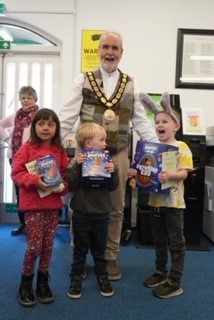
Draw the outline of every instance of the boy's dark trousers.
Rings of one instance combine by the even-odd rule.
[[[185,256],[186,246],[183,230],[184,228],[183,209],[170,208],[166,207],[162,207],[158,208],[151,208],[151,225],[154,241],[156,253],[156,269],[162,273],[167,273],[167,253],[169,249],[171,257],[171,266],[169,276],[171,278],[178,283],[180,283],[180,280],[183,273],[184,260]]]
[[[97,214],[95,213],[91,214],[85,213],[83,216],[82,212],[78,217],[78,212],[73,212],[72,217],[72,227],[74,247],[73,250],[73,260],[71,274],[83,274],[85,269],[86,261],[86,256],[90,248],[91,254],[94,260],[94,270],[96,275],[106,273],[106,262],[104,257],[105,253],[107,238],[108,227],[109,217],[109,213],[101,214]]]

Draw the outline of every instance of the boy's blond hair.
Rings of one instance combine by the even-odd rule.
[[[85,141],[93,139],[93,137],[98,133],[96,132],[105,131],[105,130],[103,127],[96,123],[92,122],[85,122],[78,127],[75,138],[76,138],[76,141],[79,146],[79,147],[83,148],[85,145]]]

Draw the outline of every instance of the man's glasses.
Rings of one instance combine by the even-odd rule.
[[[109,50],[111,47],[112,51],[118,51],[123,48],[121,46],[113,45],[103,44],[99,47],[103,50]]]

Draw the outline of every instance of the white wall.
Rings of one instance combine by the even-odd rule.
[[[77,0],[77,56],[80,49],[80,43],[81,29],[111,29],[116,30],[122,33],[124,40],[124,53],[120,68],[124,71],[135,77],[138,82],[141,89],[146,92],[159,92],[168,91],[171,93],[180,94],[181,107],[198,107],[204,109],[206,126],[214,125],[214,90],[178,89],[175,88],[176,51],[177,43],[177,28],[204,29],[214,29],[214,21],[213,17],[214,7],[214,0],[197,1],[193,0],[135,0],[130,1],[118,0],[110,0],[106,1],[96,0],[84,1],[86,0]]]
[[[35,1],[31,0],[5,0],[4,2],[6,6],[7,15],[12,18],[20,20],[35,26],[51,34],[62,41],[63,48],[62,49],[62,81],[59,101],[63,104],[71,92],[71,87],[73,82],[74,74],[75,59],[76,27],[75,23],[76,19],[75,4],[76,0],[62,0],[58,1],[46,0],[39,0]]]
[[[98,0],[62,0],[58,2],[50,0],[39,0],[35,1],[29,0],[5,0],[6,7],[9,14],[44,29],[62,40],[63,44],[62,97],[62,101],[66,101],[73,85],[74,76],[80,71],[81,29],[113,29],[122,33],[124,40],[124,54],[120,66],[123,71],[128,73],[137,80],[141,89],[146,92],[162,92],[166,90],[171,93],[180,94],[181,107],[199,107],[204,109],[206,126],[214,125],[214,90],[175,89],[175,79],[177,32],[177,28],[204,29],[214,29],[214,21],[213,17],[214,7],[213,0],[196,1],[192,0],[134,0],[130,1],[118,0],[110,0],[106,1]]]

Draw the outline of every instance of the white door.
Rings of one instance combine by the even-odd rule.
[[[54,108],[55,106],[59,106],[60,96],[60,85],[61,81],[60,66],[60,57],[59,53],[49,54],[45,53],[37,54],[39,53],[29,54],[30,53],[22,54],[15,54],[2,54],[0,57],[0,75],[1,79],[0,90],[0,118],[3,118],[15,112],[20,106],[18,99],[18,93],[21,86],[30,85],[37,91],[38,97],[38,102],[39,107],[45,107]],[[10,167],[7,156],[7,149],[4,143],[0,143],[0,159],[1,163],[0,178],[0,203],[7,203],[16,202],[14,194],[13,184],[10,177]]]

